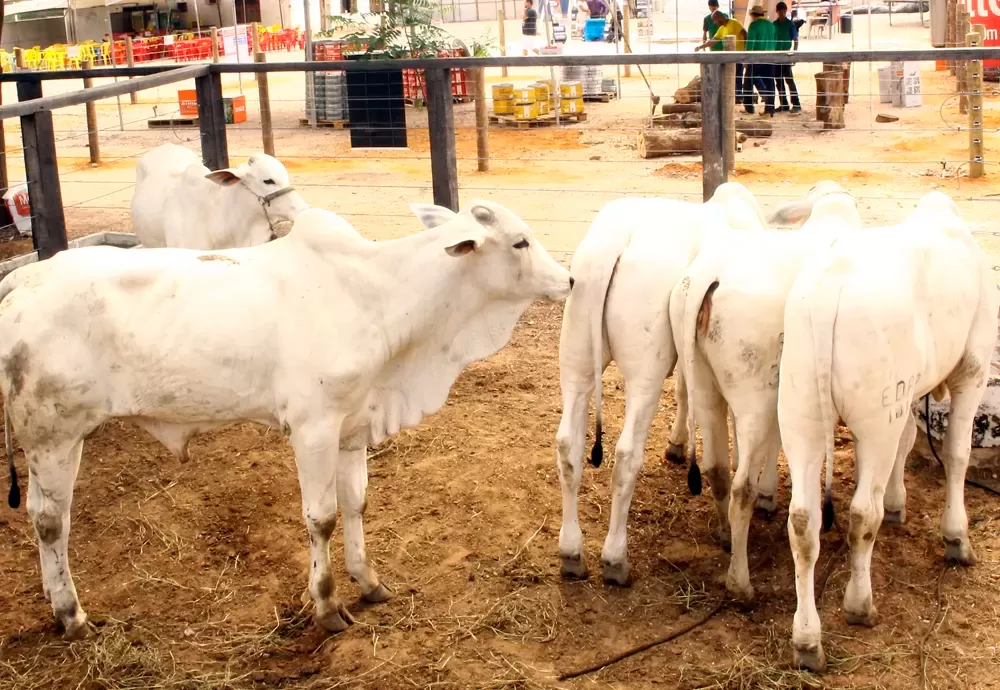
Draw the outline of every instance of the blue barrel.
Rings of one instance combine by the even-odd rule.
[[[603,39],[604,29],[606,21],[606,18],[590,18],[585,22],[583,34],[584,41],[599,41]]]

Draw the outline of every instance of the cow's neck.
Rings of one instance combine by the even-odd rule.
[[[215,228],[218,237],[216,249],[233,248],[237,237],[246,238],[257,238],[261,241],[268,236],[267,230],[269,225],[260,202],[254,194],[242,184],[237,183],[229,186],[215,186],[217,191],[212,210]]]

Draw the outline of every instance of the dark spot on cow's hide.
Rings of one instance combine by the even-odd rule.
[[[238,261],[230,257],[217,254],[202,254],[197,257],[198,260],[203,262],[216,261],[230,263],[238,266]]]
[[[34,521],[34,525],[40,541],[47,544],[51,544],[60,538],[62,530],[62,521],[61,516],[42,513]]]
[[[329,599],[333,592],[333,581],[330,573],[326,573],[321,577],[317,583],[317,593],[320,600],[325,600]]]
[[[28,347],[23,341],[17,343],[12,349],[10,355],[4,359],[3,363],[4,373],[10,382],[10,394],[12,398],[17,396],[23,389],[29,369]]]

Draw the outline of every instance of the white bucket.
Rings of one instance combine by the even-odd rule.
[[[22,182],[11,187],[3,194],[3,199],[19,233],[23,236],[31,234],[31,227],[30,210],[28,188],[27,184]]]
[[[892,103],[891,90],[891,68],[887,66],[885,67],[878,68],[879,98],[880,103]]]

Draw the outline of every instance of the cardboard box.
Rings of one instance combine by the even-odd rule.
[[[897,107],[920,107],[922,103],[920,71],[920,63],[895,61],[890,63],[890,94],[892,106]]]
[[[195,90],[179,90],[178,95],[180,110],[181,117],[198,117],[197,96]]]
[[[226,124],[235,124],[245,122],[247,118],[246,111],[245,96],[240,96],[223,99],[224,103],[225,119]]]

